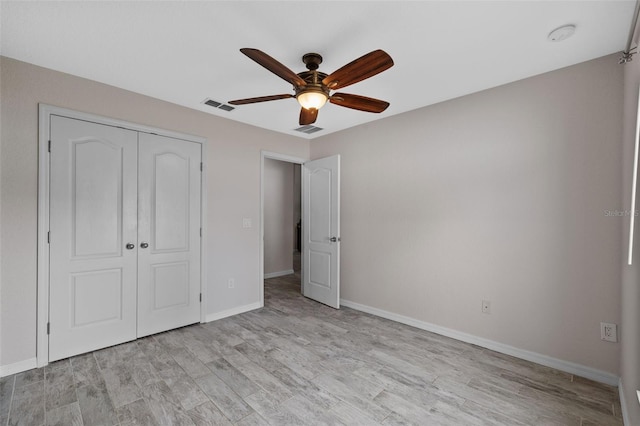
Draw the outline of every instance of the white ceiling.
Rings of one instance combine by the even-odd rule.
[[[105,83],[222,117],[305,138],[315,137],[599,57],[624,49],[636,1],[481,1],[245,1],[171,2],[147,1],[102,2],[6,1],[0,2],[1,26],[0,53],[5,56]],[[328,104],[320,110],[316,125],[325,129],[310,136],[292,130],[298,127],[299,106],[294,99],[240,106],[230,113],[201,104],[207,97],[223,103],[233,99],[294,92],[291,86],[239,52],[244,46],[260,49],[296,72],[306,70],[300,58],[307,52],[319,52],[325,59],[319,70],[329,73],[358,57],[375,49],[383,49],[395,60],[394,68],[340,91],[387,100],[392,105],[382,114],[366,113]],[[561,43],[547,42],[549,31],[566,24],[577,25],[575,36]]]

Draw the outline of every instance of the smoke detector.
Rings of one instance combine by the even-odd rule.
[[[576,26],[571,24],[569,25],[565,25],[558,28],[550,32],[547,38],[549,42],[560,42],[566,40],[574,34]]]

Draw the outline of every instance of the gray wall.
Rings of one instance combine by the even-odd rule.
[[[632,266],[627,265],[628,249],[629,225],[628,218],[624,218],[624,231],[622,235],[622,243],[624,258],[622,262],[622,285],[621,289],[622,301],[622,316],[620,332],[621,336],[621,359],[620,372],[622,388],[629,417],[628,421],[630,425],[640,425],[640,406],[635,391],[640,388],[640,239],[640,217],[635,219],[634,252]],[[640,85],[640,60],[636,57],[634,61],[624,66],[625,76],[623,155],[623,196],[625,209],[629,209],[631,200],[634,147],[635,143],[636,122],[638,107],[638,92]],[[640,204],[636,204],[636,211],[640,208]]]
[[[264,269],[265,274],[286,272],[293,269],[294,231],[294,191],[293,187],[294,181],[294,164],[286,162],[265,158],[263,171],[264,175]]]
[[[297,227],[298,222],[301,221],[301,165],[297,164],[293,164],[293,209],[294,207],[293,219],[294,223],[293,224],[294,229],[293,234],[293,243],[294,249],[297,249],[298,236]]]
[[[618,375],[620,344],[600,341],[600,321],[620,323],[621,218],[605,216],[605,210],[623,210],[621,197],[623,73],[616,56],[609,56],[312,140],[311,159],[341,154],[342,298],[357,303]],[[480,312],[483,298],[492,301],[490,316]]]
[[[36,357],[37,176],[38,106],[40,102],[156,127],[206,137],[208,141],[207,159],[208,239],[206,258],[208,299],[206,309],[210,315],[259,302],[261,286],[259,264],[260,175],[261,149],[308,159],[310,145],[305,140],[245,125],[109,86],[2,57],[0,63],[1,120],[0,209],[0,249],[2,253],[0,283],[2,299],[0,309],[0,365],[6,366]],[[242,227],[243,217],[252,219],[253,227],[248,229]],[[229,289],[227,283],[228,278],[235,278],[235,289]]]

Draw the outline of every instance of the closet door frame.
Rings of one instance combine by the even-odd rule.
[[[206,304],[207,300],[206,285],[206,270],[205,266],[207,230],[206,211],[207,202],[206,197],[206,176],[207,142],[206,138],[176,132],[82,112],[40,103],[39,107],[38,188],[38,230],[37,234],[38,244],[37,275],[37,326],[36,357],[37,367],[43,367],[49,363],[48,323],[49,319],[49,295],[50,249],[48,241],[50,208],[49,204],[50,188],[50,160],[49,156],[50,122],[52,116],[59,116],[127,129],[143,133],[149,133],[201,144],[202,165],[201,182],[201,206],[200,213],[202,233],[200,240],[200,289],[202,297],[200,307],[200,323],[206,322]]]

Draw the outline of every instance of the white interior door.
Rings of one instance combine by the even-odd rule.
[[[49,362],[77,354],[136,339],[136,287],[137,157],[137,132],[63,117],[53,116],[51,120],[50,229],[50,310]]]
[[[138,252],[138,337],[194,323],[200,322],[200,226],[201,144],[149,134],[141,133],[139,139]]]
[[[302,181],[303,187],[303,295],[337,309],[340,305],[340,222],[340,156],[338,155],[308,162],[303,165]]]

